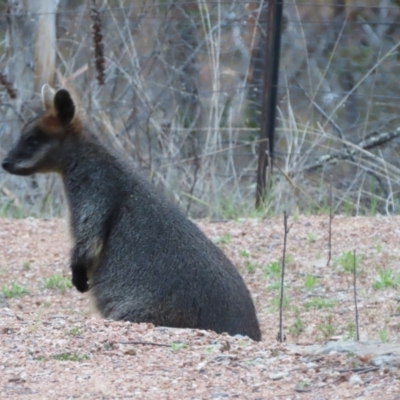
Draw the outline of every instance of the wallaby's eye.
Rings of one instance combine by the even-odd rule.
[[[37,146],[39,142],[38,138],[34,136],[31,136],[26,139],[26,144],[30,147],[35,147]]]

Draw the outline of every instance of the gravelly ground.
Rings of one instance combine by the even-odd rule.
[[[301,399],[400,399],[399,368],[390,364],[371,369],[372,354],[357,355],[353,353],[310,354],[293,352],[292,344],[322,343],[331,338],[345,340],[351,339],[355,333],[352,276],[349,272],[349,256],[355,248],[360,259],[357,268],[358,302],[361,339],[398,343],[400,332],[399,260],[400,256],[398,245],[400,218],[394,217],[354,218],[334,217],[332,231],[332,261],[327,267],[328,245],[328,217],[302,216],[290,221],[285,291],[284,329],[287,339],[286,345],[276,343],[278,314],[276,308],[279,292],[279,269],[283,240],[283,220],[277,219],[232,221],[225,223],[198,222],[201,228],[221,246],[237,265],[253,294],[263,334],[263,341],[259,344],[245,338],[235,338],[210,332],[169,329],[142,324],[105,321],[93,314],[89,299],[72,288],[48,288],[50,279],[58,274],[66,277],[64,283],[69,281],[68,258],[69,243],[65,222],[58,220],[0,220],[0,286],[9,296],[21,294],[7,299],[11,308],[0,308],[0,398],[11,399],[133,398],[144,399]]]

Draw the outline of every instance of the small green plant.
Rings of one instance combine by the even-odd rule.
[[[239,255],[242,257],[246,258],[250,258],[250,252],[247,250],[243,250],[239,252]]]
[[[239,346],[244,348],[249,346],[249,344],[250,344],[248,340],[245,340],[241,339],[238,344],[239,344]]]
[[[281,274],[281,265],[278,261],[274,261],[265,266],[264,269],[264,273],[268,276],[275,278],[280,278]]]
[[[275,348],[274,348],[270,350],[271,357],[278,357],[280,355],[281,351],[279,349]]]
[[[306,379],[297,383],[296,388],[297,390],[304,391],[308,391],[311,385],[311,381],[307,379]]]
[[[266,289],[272,291],[280,290],[281,286],[281,282],[279,281],[274,281],[276,282],[272,282],[267,285]]]
[[[246,260],[244,266],[246,270],[250,273],[254,273],[255,272],[257,268],[257,264],[249,260]]]
[[[289,332],[295,337],[299,337],[304,331],[305,330],[305,326],[303,322],[299,316],[296,316],[295,320],[291,325],[289,328]]]
[[[378,331],[379,340],[382,342],[388,342],[389,340],[389,334],[386,328],[386,327]]]
[[[27,213],[21,206],[16,205],[14,200],[9,200],[0,210],[0,216],[2,217],[6,217],[18,219],[25,218]]]
[[[309,291],[313,290],[315,287],[317,281],[317,277],[312,275],[306,275],[305,280],[305,288]]]
[[[89,356],[87,355],[81,355],[74,353],[75,354],[69,353],[62,353],[54,355],[53,354],[52,358],[58,361],[81,361],[89,359]]]
[[[383,251],[383,245],[380,243],[379,242],[376,246],[377,253],[382,253]]]
[[[333,336],[335,332],[334,326],[329,323],[323,323],[318,326],[318,329],[322,334],[325,340]]]
[[[38,307],[38,312],[33,315],[32,316],[32,320],[30,324],[29,325],[29,331],[35,333],[36,333],[41,325],[42,322],[41,317],[43,313],[43,307],[41,304],[39,308]]]
[[[344,201],[344,214],[347,216],[352,216],[353,214],[353,204],[351,200],[352,199],[346,198]]]
[[[357,354],[353,352],[349,352],[347,353],[346,354],[346,358],[347,358],[352,361],[351,362],[352,368],[358,368],[363,366],[363,362],[362,362]]]
[[[230,200],[228,200],[224,199],[220,204],[220,212],[223,219],[237,221],[238,219],[245,211],[240,205],[235,204]]]
[[[280,297],[276,297],[272,299],[271,300],[271,309],[275,311],[279,309],[280,305]],[[283,309],[288,309],[289,305],[289,299],[285,294],[283,297],[282,305]]]
[[[311,233],[307,233],[307,241],[310,243],[315,243],[316,241],[316,235],[310,232]]]
[[[23,269],[27,271],[29,271],[31,268],[30,262],[28,261],[27,261],[23,263]]]
[[[356,336],[356,324],[353,322],[349,322],[346,327],[346,333],[344,337],[345,340],[355,340]]]
[[[399,285],[400,281],[400,277],[399,275],[394,273],[393,270],[389,269],[384,270],[380,269],[378,273],[378,276],[376,280],[373,285],[373,288],[377,290],[386,288],[391,287],[395,287]]]
[[[226,233],[214,240],[217,245],[225,245],[230,243],[231,241],[231,235],[228,233]]]
[[[20,297],[28,293],[25,287],[16,283],[13,282],[11,285],[7,286],[3,286],[1,287],[1,291],[3,294],[5,298],[11,298]]]
[[[288,265],[292,264],[294,260],[293,256],[288,254],[287,254],[285,258],[285,264]]]
[[[67,335],[74,336],[78,336],[82,334],[82,333],[81,329],[77,328],[78,327],[74,327],[70,329],[67,333]]]
[[[216,346],[208,346],[207,348],[206,346],[205,352],[209,354],[210,354],[216,351]]]
[[[362,257],[357,255],[355,260],[354,261],[354,256],[352,251],[346,251],[348,252],[344,252],[338,257],[336,257],[332,260],[334,261],[334,265],[342,267],[343,271],[346,273],[353,273],[354,265],[355,264],[357,273],[359,272],[359,268],[358,267],[361,261]]]
[[[303,304],[305,309],[307,310],[314,309],[325,309],[332,308],[336,305],[336,301],[332,300],[330,300],[318,297],[316,297],[309,300]]]
[[[50,289],[56,289],[65,294],[66,290],[72,288],[72,284],[69,278],[65,277],[60,274],[55,273],[43,281],[43,284],[45,288]]]
[[[250,252],[247,250],[243,250],[239,252],[239,255],[244,258],[245,258],[244,266],[246,270],[250,273],[254,273],[257,267],[257,264],[251,260],[250,256]]]
[[[346,353],[346,358],[350,358],[349,359],[353,358],[357,358],[357,354],[351,351],[350,351]]]
[[[171,350],[174,352],[176,352],[183,349],[188,347],[187,344],[179,342],[174,342],[172,343],[171,344]]]

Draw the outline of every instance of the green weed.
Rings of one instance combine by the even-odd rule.
[[[179,342],[175,342],[171,343],[171,350],[172,352],[176,352],[188,347],[187,344]]]
[[[229,233],[225,233],[227,234],[224,234],[220,237],[214,240],[217,245],[225,245],[230,243],[231,241],[231,235]]]
[[[0,290],[3,294],[5,298],[11,298],[20,297],[28,293],[25,287],[16,283],[13,282],[11,285],[7,286],[2,286]]]
[[[315,243],[316,241],[316,235],[312,233],[307,233],[307,241],[310,243]]]
[[[355,263],[357,273],[359,272],[359,268],[358,267],[361,261],[362,257],[357,255],[355,261],[354,259],[354,255],[352,251],[346,251],[348,252],[343,252],[340,256],[336,257],[334,257],[333,262],[334,260],[334,265],[342,267],[343,271],[346,273],[353,273],[354,265]]]
[[[239,252],[239,255],[244,258],[250,258],[250,251],[246,250],[243,250]]]
[[[271,291],[280,290],[281,286],[281,282],[279,281],[275,281],[277,282],[273,282],[269,283],[267,287],[266,288],[266,289]]]
[[[386,328],[384,328],[378,331],[379,340],[382,342],[388,342],[389,340],[389,334]]]
[[[27,271],[29,271],[31,268],[30,262],[26,261],[28,262],[24,262],[23,265],[23,269]]]
[[[279,309],[280,305],[280,297],[276,297],[272,299],[271,300],[271,309],[275,311]],[[288,309],[289,305],[289,299],[285,294],[283,297],[282,305],[283,309]]]
[[[69,278],[65,277],[60,274],[55,273],[46,279],[43,280],[43,284],[45,288],[50,289],[56,289],[63,293],[65,293],[67,289],[68,289],[72,288],[72,284]]]
[[[378,276],[376,280],[373,285],[373,288],[377,290],[386,288],[391,287],[395,287],[399,285],[400,283],[400,276],[399,274],[395,274],[393,270],[389,269],[386,270],[380,269],[378,273]]]
[[[353,204],[351,200],[352,199],[346,198],[344,201],[344,214],[347,216],[352,216],[353,214]]]
[[[206,346],[205,352],[209,354],[214,353],[216,350],[216,346],[208,346],[207,348]]]
[[[17,219],[21,219],[26,217],[28,212],[21,207],[15,205],[15,201],[13,200],[9,200],[4,206],[0,208],[0,217],[4,217]]]
[[[250,273],[254,273],[255,272],[257,268],[257,264],[249,260],[246,260],[244,266],[246,270]]]
[[[315,309],[325,309],[332,308],[336,305],[336,301],[317,297],[316,297],[309,300],[303,304],[303,305],[306,310]]]
[[[67,335],[74,336],[80,336],[82,334],[82,330],[76,327],[74,327],[70,329],[67,333]]]
[[[296,388],[297,390],[302,392],[304,391],[308,391],[312,383],[310,380],[306,379],[297,383]]]
[[[293,263],[294,259],[292,255],[287,254],[285,258],[285,265],[287,266]]]
[[[89,359],[89,355],[80,355],[76,353],[62,353],[54,355],[53,354],[52,358],[58,361],[73,361],[77,362]]]
[[[309,291],[310,291],[314,289],[317,282],[317,277],[312,275],[306,275],[304,285],[305,283],[305,288]]]
[[[299,337],[304,331],[305,330],[305,326],[303,322],[299,316],[298,315],[295,319],[295,321],[291,324],[289,328],[289,332],[295,337]]]
[[[353,322],[349,322],[346,327],[346,334],[344,337],[345,340],[355,340],[356,338],[356,324]]]
[[[335,332],[334,326],[329,323],[323,323],[318,326],[318,329],[322,334],[325,340],[333,336]]]
[[[274,261],[265,266],[264,269],[264,273],[268,276],[276,279],[281,277],[281,265],[278,261]]]

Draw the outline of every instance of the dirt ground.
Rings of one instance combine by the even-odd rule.
[[[200,221],[199,225],[233,260],[244,277],[254,298],[263,335],[263,342],[256,343],[247,338],[216,334],[212,332],[174,329],[103,320],[91,308],[89,296],[81,294],[69,286],[70,276],[68,257],[70,243],[66,223],[61,220],[0,220],[0,289],[6,295],[10,308],[0,308],[0,399],[127,399],[356,399],[400,399],[400,372],[398,367],[389,365],[375,367],[370,363],[374,355],[334,352],[323,354],[309,354],[293,350],[292,344],[307,345],[333,340],[351,341],[356,336],[352,266],[354,249],[357,257],[357,298],[360,340],[390,343],[400,343],[400,254],[399,249],[400,217],[335,217],[332,222],[332,257],[328,266],[328,216],[301,216],[289,219],[290,230],[287,239],[283,325],[286,341],[283,345],[276,341],[279,324],[280,269],[283,246],[283,218],[244,220],[216,223]]]

